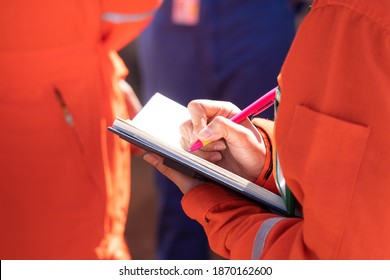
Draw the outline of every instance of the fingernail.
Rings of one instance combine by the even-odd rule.
[[[152,155],[150,154],[145,154],[143,157],[144,160],[150,164],[154,166],[158,163],[158,159]]]
[[[221,160],[222,159],[222,155],[218,153],[213,155],[212,155],[210,159],[211,162],[216,162]]]
[[[226,145],[223,143],[216,143],[214,147],[215,150],[221,151],[226,149]]]

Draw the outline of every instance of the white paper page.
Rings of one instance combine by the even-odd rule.
[[[139,128],[164,142],[179,148],[181,148],[180,141],[181,135],[179,129],[181,124],[190,119],[190,115],[186,107],[158,93],[156,93],[145,105],[139,113],[133,118],[132,123]]]

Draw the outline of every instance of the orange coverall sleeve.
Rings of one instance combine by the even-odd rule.
[[[317,0],[301,25],[281,71],[281,98],[275,124],[273,149],[277,150],[284,177],[288,185],[302,207],[303,219],[287,218],[268,213],[258,205],[222,187],[208,183],[195,188],[184,195],[182,205],[188,215],[203,225],[212,249],[227,259],[390,259],[390,226],[387,222],[390,218],[390,209],[388,205],[390,198],[390,161],[390,136],[387,128],[390,121],[388,91],[390,87],[389,75],[390,71],[390,1]]]

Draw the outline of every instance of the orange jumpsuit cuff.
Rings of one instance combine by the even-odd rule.
[[[273,159],[272,144],[273,126],[274,122],[266,119],[254,118],[252,122],[257,128],[264,142],[266,149],[266,153],[265,162],[263,168],[260,173],[260,174],[255,182],[256,184],[265,188],[274,193],[279,194],[278,188],[275,183],[272,170],[273,170]]]
[[[207,215],[212,208],[220,204],[229,200],[243,198],[239,195],[230,190],[210,182],[208,182],[194,188],[188,192],[184,195],[181,202],[184,212],[191,218],[196,220],[203,225],[208,224]],[[206,191],[208,193],[205,195]]]

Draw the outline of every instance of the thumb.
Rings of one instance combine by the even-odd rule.
[[[146,153],[143,157],[144,160],[152,165],[164,175],[171,179],[171,177],[174,177],[172,173],[174,170],[168,167],[163,164],[163,158],[155,154],[150,153]]]
[[[188,192],[190,190],[201,183],[201,180],[190,177],[179,172],[171,168],[170,168],[163,164],[163,159],[161,156],[154,154],[150,153],[146,153],[143,158],[144,160],[152,165],[164,175],[168,178],[184,193]]]
[[[254,137],[255,138],[251,130],[247,129],[246,127],[241,124],[237,124],[230,120],[224,117],[218,116],[213,119],[206,127],[200,130],[197,136],[202,142],[216,141],[222,138],[224,138],[229,146],[245,146],[248,140]]]

